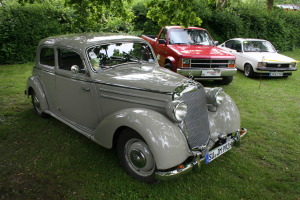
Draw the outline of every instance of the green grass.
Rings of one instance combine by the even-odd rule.
[[[200,171],[191,173],[179,179],[163,182],[153,185],[145,184],[135,180],[127,175],[120,166],[115,150],[109,150],[102,148],[54,118],[41,119],[34,115],[30,99],[25,98],[24,92],[26,81],[31,73],[33,62],[29,64],[0,66],[0,199],[223,199],[262,199],[281,199],[300,200],[300,138],[299,134],[300,126],[300,69],[289,78],[263,79],[246,79],[240,71],[230,85],[222,87],[233,98],[240,110],[242,122],[242,126],[249,130],[249,135],[244,139],[241,148],[235,148],[210,164],[202,167]],[[284,53],[300,61],[300,49],[293,52]],[[214,86],[209,83],[204,83],[205,85]]]

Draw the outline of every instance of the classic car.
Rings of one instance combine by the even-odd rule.
[[[246,135],[247,130],[240,127],[240,117],[238,109],[233,100],[220,88],[205,88],[199,83],[163,68],[159,67],[151,47],[145,40],[134,36],[93,33],[94,34],[66,35],[46,38],[39,43],[37,50],[36,63],[33,69],[32,76],[28,78],[25,94],[31,97],[34,110],[37,115],[41,117],[51,116],[66,124],[98,144],[107,148],[116,148],[122,165],[128,174],[144,182],[151,183],[179,176],[199,167],[201,163],[209,163],[216,158],[231,149],[234,145],[238,146],[242,137]]]
[[[269,41],[260,39],[252,39],[238,38],[234,38],[223,43],[218,46],[230,52],[236,56],[236,68],[244,72],[245,77],[261,76],[274,77],[286,77],[292,75],[292,71],[296,71],[296,61],[291,58],[278,53],[278,52]]]

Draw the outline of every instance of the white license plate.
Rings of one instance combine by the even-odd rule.
[[[283,73],[281,72],[272,72],[268,75],[271,76],[275,77],[282,76],[283,76]]]
[[[218,157],[228,151],[232,148],[232,140],[231,140],[226,143],[212,150],[206,154],[205,158],[205,162],[206,164],[210,163],[210,162]]]
[[[220,70],[202,70],[202,72],[201,76],[206,76],[204,77],[211,76],[220,76],[221,74]]]

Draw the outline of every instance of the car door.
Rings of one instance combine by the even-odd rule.
[[[57,114],[69,122],[76,126],[80,125],[79,128],[86,128],[92,130],[94,130],[99,122],[97,108],[97,98],[96,94],[95,85],[91,82],[89,77],[86,72],[86,68],[82,59],[80,55],[76,52],[68,49],[59,48],[57,49],[58,67],[56,73],[56,80],[55,84],[56,90],[56,100]],[[77,74],[71,71],[72,66],[77,66],[79,70]]]
[[[158,57],[158,61],[160,66],[164,67],[166,58],[167,58],[168,54],[168,47],[166,46],[167,40],[166,36],[167,32],[167,28],[163,29],[156,44],[156,48],[154,48],[156,52],[155,52]],[[159,40],[164,40],[165,42],[165,44],[163,44],[159,43]]]
[[[244,57],[242,48],[242,44],[240,40],[234,40],[234,47],[233,49],[235,50],[233,54],[236,56],[236,68],[240,69],[241,70],[245,69],[244,68],[244,62],[245,58]]]
[[[55,54],[54,47],[52,46],[41,46],[38,50],[38,58],[37,56],[38,62],[37,61],[39,70],[40,68],[39,79],[46,97],[50,112],[51,110],[52,112],[55,108],[55,97],[54,99],[55,93],[55,84],[53,84],[55,81]]]

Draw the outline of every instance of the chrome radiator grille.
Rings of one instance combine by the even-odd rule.
[[[191,59],[191,67],[204,68],[223,68],[228,67],[229,61],[230,60],[213,60],[207,59],[209,60],[201,59]]]
[[[196,91],[190,92],[183,94],[182,100],[186,103],[188,108],[187,115],[185,121],[187,132],[187,139],[190,146],[190,148],[200,147],[201,146],[206,145],[209,139],[209,127],[208,116],[206,96],[205,93],[204,88],[201,88]]]

